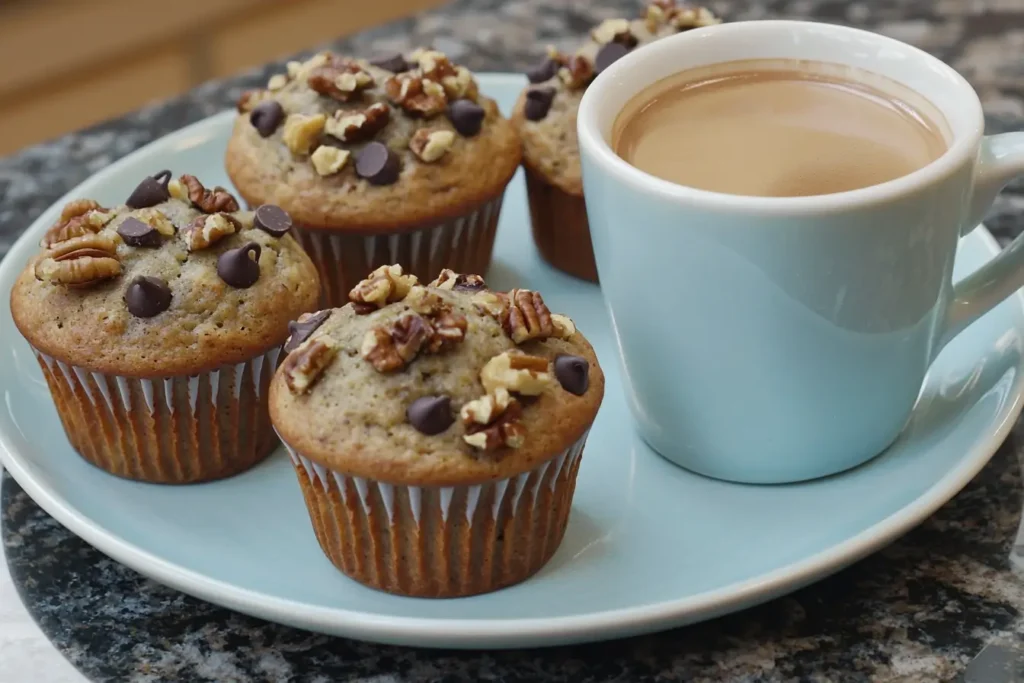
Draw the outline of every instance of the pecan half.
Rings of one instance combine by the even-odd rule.
[[[501,389],[528,396],[536,396],[554,384],[553,376],[549,371],[549,362],[546,358],[508,351],[493,357],[485,364],[480,373],[480,381],[489,394]]]
[[[336,58],[331,60],[326,64],[313,68],[309,72],[306,80],[309,87],[320,94],[344,102],[350,101],[359,95],[361,91],[375,84],[374,78],[357,63]]]
[[[506,331],[515,343],[519,344],[532,339],[542,339],[552,336],[555,332],[550,312],[539,293],[524,289],[513,289],[508,294],[510,305],[507,319],[503,323]]]
[[[228,236],[237,232],[239,226],[231,216],[222,213],[197,216],[182,233],[188,251],[195,251],[207,248]]]
[[[586,86],[594,76],[593,66],[589,60],[581,55],[577,55],[569,59],[568,63],[558,71],[559,78],[565,83],[567,87],[574,90],[582,88]]]
[[[73,286],[86,286],[118,276],[121,272],[121,265],[116,253],[116,243],[111,236],[100,234],[89,234],[69,239],[56,244],[45,253],[43,258],[35,264],[34,274],[38,279],[52,283]]]
[[[401,369],[416,356],[433,333],[430,323],[419,315],[410,313],[403,316],[388,327],[375,327],[366,334],[361,349],[361,356],[371,363],[378,372],[385,373]]]
[[[426,118],[435,116],[445,111],[447,107],[447,96],[443,87],[436,82],[422,77],[412,72],[395,75],[386,81],[384,87],[386,93],[391,102],[400,107],[411,115]]]
[[[355,304],[364,304],[368,306],[357,307],[357,312],[368,313],[377,308],[382,308],[389,303],[400,301],[406,297],[413,286],[418,284],[418,280],[415,275],[405,274],[401,266],[396,264],[382,266],[373,271],[370,275],[355,286],[349,293],[349,300]]]
[[[168,191],[172,197],[185,201],[189,201],[197,208],[205,213],[233,212],[239,210],[239,205],[236,199],[225,188],[217,186],[210,190],[205,188],[201,182],[194,176],[186,174],[175,180],[171,180],[168,185]]]
[[[337,355],[338,347],[337,342],[329,336],[322,335],[305,342],[288,355],[282,367],[286,383],[291,392],[295,394],[306,393],[313,386]]]
[[[386,103],[375,103],[365,109],[357,112],[347,112],[340,110],[332,117],[327,119],[325,129],[328,134],[343,142],[360,142],[371,139],[389,123],[391,109]]]

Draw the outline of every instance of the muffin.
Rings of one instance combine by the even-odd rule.
[[[550,48],[547,58],[527,73],[530,84],[519,97],[512,114],[512,122],[523,141],[523,158],[534,241],[542,257],[554,267],[582,279],[598,282],[584,199],[576,128],[578,107],[587,86],[597,74],[636,47],[688,29],[721,23],[711,12],[703,8],[676,7],[674,0],[656,0],[647,6],[644,17],[636,20],[608,19],[592,31],[588,41],[571,57]]]
[[[241,212],[236,199],[222,188],[207,189],[192,175],[173,180],[169,170],[143,180],[123,205],[108,209],[87,198],[69,202],[42,240],[43,252],[33,258],[14,284],[10,300],[14,322],[35,352],[71,446],[87,461],[112,474],[139,481],[181,484],[227,477],[246,470],[267,456],[276,444],[267,409],[267,389],[289,331],[287,321],[317,307],[319,285],[316,270],[296,240],[287,233],[291,224],[287,213],[271,205]]]
[[[471,272],[484,272],[490,262],[503,194],[521,159],[521,144],[510,123],[500,115],[496,102],[480,94],[472,73],[435,50],[419,50],[407,56],[396,55],[370,62],[323,52],[304,63],[291,62],[286,73],[272,76],[266,89],[244,93],[226,155],[227,171],[239,193],[251,205],[273,202],[296,219],[296,234],[320,271],[326,306],[343,306],[351,289],[368,272],[384,264],[399,263],[408,271],[427,280],[444,267]]]
[[[398,266],[384,266],[356,286],[350,304],[299,319],[285,350],[290,351],[270,386],[271,420],[291,455],[317,539],[336,568],[365,585],[396,594],[425,597],[456,597],[486,592],[520,582],[539,570],[556,551],[566,528],[584,444],[603,397],[605,380],[592,348],[567,317],[549,313],[540,294],[520,288],[504,293],[490,292],[481,277],[445,271],[426,287]]]

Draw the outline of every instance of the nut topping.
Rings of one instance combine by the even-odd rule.
[[[623,43],[629,48],[636,44],[637,40],[632,34],[630,28],[630,22],[625,19],[606,19],[601,24],[591,31],[591,36],[594,41],[601,45],[614,42]]]
[[[409,147],[420,160],[426,163],[432,163],[437,161],[449,151],[454,143],[455,137],[453,132],[445,130],[430,131],[426,129],[418,129],[410,140]]]
[[[113,237],[108,234],[88,234],[63,241],[50,248],[35,265],[35,275],[38,279],[52,283],[73,286],[88,286],[118,276],[121,272],[121,265],[116,253],[116,243]]]
[[[293,154],[302,156],[307,155],[325,128],[326,118],[324,114],[309,115],[299,114],[292,114],[287,117],[284,124],[283,139],[286,145]]]
[[[385,92],[390,100],[411,115],[426,118],[435,116],[445,111],[447,107],[447,98],[444,88],[436,82],[421,77],[412,72],[395,75],[388,79],[384,85]]]
[[[459,414],[468,432],[462,437],[466,443],[475,448],[487,452],[496,450],[504,446],[518,448],[523,444],[525,437],[525,430],[518,421],[522,411],[521,405],[503,389],[495,393],[465,404]]]
[[[361,111],[353,113],[340,110],[325,122],[325,132],[343,142],[360,142],[371,139],[389,123],[391,109],[386,103],[375,103]]]
[[[542,339],[552,336],[555,331],[550,312],[539,293],[523,289],[514,289],[507,293],[511,304],[509,310],[507,320],[502,321],[506,331],[515,343],[519,344],[532,339]]]
[[[326,64],[314,68],[310,70],[306,80],[310,88],[322,95],[328,96],[340,101],[347,102],[358,96],[361,91],[375,84],[374,78],[357,63],[339,58],[331,58]]]
[[[677,8],[670,21],[675,28],[680,31],[684,31],[689,29],[713,25],[720,24],[721,20],[714,15],[711,11],[703,7],[696,8],[691,7]]]
[[[353,303],[370,305],[378,309],[383,307],[390,303],[403,300],[409,293],[411,288],[418,283],[418,279],[413,274],[405,274],[401,265],[386,265],[378,268],[353,288],[349,294],[349,298]],[[365,312],[370,312],[371,308]]]
[[[484,290],[488,287],[481,276],[474,274],[465,275],[456,273],[450,269],[444,268],[436,279],[429,284],[430,287],[434,287],[445,290],[450,290],[470,292]]]
[[[566,316],[559,314],[551,314],[551,319],[554,329],[554,335],[562,339],[567,339],[572,337],[576,331],[575,325],[571,319]]]
[[[319,378],[336,356],[338,349],[337,341],[328,336],[322,335],[304,343],[287,356],[282,369],[288,388],[295,394],[302,394],[307,392]]]
[[[481,312],[486,313],[495,319],[504,326],[507,320],[509,313],[509,299],[507,294],[488,291],[481,291],[474,295],[472,301],[477,310]]]
[[[443,78],[456,75],[457,70],[444,53],[435,50],[423,49],[417,49],[410,55],[411,61],[418,64],[422,76],[427,79],[437,82],[441,82]]]
[[[414,285],[410,289],[407,295],[404,299],[405,303],[415,312],[424,315],[435,315],[441,312],[446,306],[443,300],[437,295],[430,292],[428,288],[421,285]]]
[[[549,365],[547,359],[528,355],[513,351],[508,351],[494,357],[485,364],[480,373],[481,382],[489,394],[501,389],[524,395],[533,396],[539,395],[546,389],[553,386],[553,378],[548,369]]]
[[[569,58],[567,65],[559,69],[558,76],[568,88],[575,90],[585,87],[594,75],[593,67],[588,59],[580,55]]]
[[[406,314],[397,320],[389,327],[376,327],[367,332],[361,348],[361,356],[370,362],[378,372],[385,373],[402,369],[409,362],[414,359],[433,332],[429,322],[417,314]]]
[[[189,201],[197,208],[205,213],[232,212],[239,210],[238,202],[225,188],[217,186],[210,190],[206,189],[195,176],[185,174],[178,179],[169,181],[168,189],[171,196],[183,201]]]
[[[437,353],[451,349],[463,341],[468,325],[466,318],[462,314],[448,310],[442,310],[440,314],[430,319],[430,323],[432,332],[427,341],[426,353]]]
[[[247,113],[251,111],[258,105],[269,98],[270,94],[267,90],[261,89],[251,89],[243,92],[236,103],[236,108],[239,113]]]
[[[341,171],[347,163],[351,152],[327,145],[321,145],[313,153],[310,158],[316,172],[321,176],[327,176],[335,174]]]
[[[105,210],[96,201],[89,199],[78,199],[70,202],[63,207],[60,217],[47,231],[40,243],[41,247],[49,247],[58,242],[98,232],[102,225],[97,225],[95,221],[90,220],[89,216],[94,212],[99,212],[105,215]]]
[[[154,208],[144,208],[136,211],[134,215],[137,219],[151,227],[164,237],[172,237],[175,233],[175,227],[168,217],[162,212]]]
[[[276,74],[271,76],[267,84],[267,90],[271,92],[275,92],[284,88],[289,82],[289,80],[287,76],[283,74]]]
[[[182,233],[189,252],[196,251],[207,248],[237,231],[237,225],[233,218],[223,213],[197,216]]]

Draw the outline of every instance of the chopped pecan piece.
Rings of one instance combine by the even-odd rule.
[[[233,212],[239,210],[238,202],[225,188],[217,186],[210,190],[205,188],[201,182],[194,176],[186,174],[175,180],[171,180],[168,185],[168,190],[171,196],[183,201],[190,201],[196,208],[205,213]]]
[[[463,438],[466,443],[475,448],[486,452],[495,451],[502,447],[518,448],[524,443],[525,430],[518,421],[522,413],[521,404],[509,395],[507,391],[499,390],[466,404],[459,413],[467,430]]]
[[[365,109],[358,112],[348,112],[340,110],[332,117],[326,120],[325,130],[328,134],[343,142],[361,142],[371,139],[389,123],[391,110],[387,104],[378,102],[373,104]]]
[[[474,274],[463,275],[446,268],[442,270],[436,279],[429,284],[429,286],[446,290],[473,292],[487,289],[486,283],[481,276]]]
[[[449,310],[442,310],[439,314],[430,319],[431,333],[427,341],[426,352],[431,353],[437,353],[451,349],[463,341],[468,325],[467,319],[460,313]]]
[[[454,144],[455,136],[452,131],[442,130],[431,131],[426,129],[418,129],[409,141],[409,148],[420,160],[426,163],[436,162],[448,152]]]
[[[337,355],[338,347],[337,342],[329,336],[322,335],[305,342],[288,355],[283,365],[282,371],[287,385],[292,393],[299,394],[306,393],[315,383]]]
[[[410,56],[411,61],[418,64],[421,75],[425,78],[437,82],[441,82],[442,78],[455,75],[457,70],[444,53],[434,50],[417,49]]]
[[[404,299],[405,303],[415,312],[424,315],[435,315],[440,313],[446,306],[443,300],[435,294],[430,292],[428,288],[421,285],[416,285],[411,287],[407,295]]]
[[[637,39],[632,35],[629,21],[625,19],[607,19],[591,31],[591,36],[594,41],[601,45],[614,42],[621,43],[628,47],[632,47],[636,45]]]
[[[406,314],[397,320],[389,327],[375,327],[366,334],[361,349],[361,356],[371,363],[378,372],[385,373],[402,369],[409,362],[414,359],[431,335],[433,331],[429,322],[417,314]]]
[[[154,208],[146,208],[135,210],[134,216],[139,220],[154,228],[158,233],[165,237],[170,237],[174,235],[175,231],[175,227],[166,214]]]
[[[551,314],[551,319],[554,330],[554,336],[564,339],[568,339],[574,335],[576,331],[575,325],[571,319],[566,316],[559,314]]]
[[[356,304],[367,304],[379,309],[390,303],[403,300],[408,294],[411,288],[419,283],[416,276],[411,274],[405,274],[401,266],[396,264],[382,266],[373,271],[369,276],[354,287],[349,294],[349,300]],[[364,312],[369,312],[375,309],[369,308]]]
[[[237,232],[239,226],[231,216],[222,213],[197,216],[182,233],[188,251],[196,251],[207,248],[228,236]]]
[[[332,59],[326,64],[312,68],[309,72],[306,80],[310,88],[323,95],[345,102],[352,100],[363,90],[375,84],[374,77],[355,62],[338,59]]]
[[[573,90],[582,88],[586,86],[594,76],[593,66],[587,58],[581,55],[577,55],[569,59],[568,63],[558,71],[559,78],[565,83],[567,87]]]
[[[324,129],[327,121],[325,114],[308,115],[300,114],[293,114],[288,116],[284,123],[283,140],[293,154],[301,156],[308,154]]]
[[[552,336],[555,332],[550,312],[539,293],[524,289],[513,289],[508,294],[510,305],[507,318],[503,323],[506,331],[515,343],[519,344],[532,339],[542,339]]]
[[[447,107],[447,96],[443,87],[435,81],[423,78],[413,72],[409,72],[396,75],[388,79],[384,86],[385,92],[390,100],[411,115],[426,118],[430,118],[444,112]]]
[[[703,7],[685,7],[683,8],[677,8],[670,18],[670,23],[679,31],[684,31],[690,29],[713,25],[721,23],[721,19],[717,18],[712,12]]]
[[[509,298],[508,294],[488,291],[481,291],[473,296],[472,301],[474,305],[480,312],[488,314],[505,327],[508,320],[510,309]]]
[[[553,385],[553,377],[549,370],[549,364],[547,359],[515,352],[505,352],[490,359],[483,367],[480,374],[481,383],[490,394],[501,389],[524,395],[536,396]]]

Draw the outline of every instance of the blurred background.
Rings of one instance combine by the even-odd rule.
[[[172,0],[165,2],[130,0],[0,0],[0,155],[100,121],[187,90],[204,81],[232,74],[326,41],[443,4],[444,0]]]

